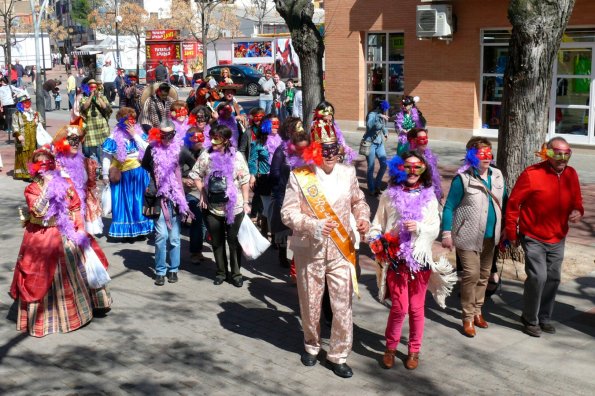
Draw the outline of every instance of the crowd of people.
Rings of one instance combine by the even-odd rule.
[[[352,162],[358,154],[348,146],[335,118],[335,106],[323,100],[316,108],[311,126],[304,125],[300,117],[274,111],[279,78],[265,73],[259,106],[246,112],[235,97],[238,86],[227,76],[216,84],[205,81],[183,102],[169,83],[158,82],[140,91],[136,75],[116,73],[127,85],[111,131],[108,123],[112,110],[107,85],[88,77],[81,80],[81,92],[74,97],[71,125],[63,127],[49,143],[28,139],[40,121],[26,97],[18,102],[17,137],[21,143],[18,166],[22,178],[32,181],[25,191],[29,213],[23,215],[25,233],[10,292],[19,305],[18,329],[35,336],[74,330],[110,309],[108,263],[93,237],[104,233],[101,214],[111,213],[111,224],[105,232],[111,242],[135,242],[155,233],[154,284],[158,287],[178,282],[181,264],[180,235],[183,224],[189,225],[191,263],[204,263],[203,243],[210,242],[215,260],[214,285],[243,286],[241,224],[252,219],[278,250],[279,265],[287,268],[297,286],[304,339],[303,365],[315,366],[321,349],[320,324],[322,311],[330,311],[331,334],[327,361],[335,374],[346,379],[354,374],[347,361],[353,342],[352,295],[358,295],[358,258],[360,241],[368,243],[378,265],[379,301],[390,300],[383,366],[393,368],[405,317],[409,315],[409,341],[405,367],[412,370],[419,366],[425,319],[424,310],[427,290],[443,308],[458,275],[445,257],[436,257],[432,249],[439,236],[444,248],[455,248],[461,276],[461,333],[474,338],[477,328],[489,328],[483,312],[486,292],[498,251],[523,244],[527,274],[521,319],[524,331],[532,336],[556,332],[552,322],[553,304],[560,278],[568,222],[579,222],[584,213],[577,173],[567,165],[573,151],[562,137],[552,138],[538,154],[543,161],[526,169],[509,193],[502,173],[494,166],[491,141],[476,136],[468,141],[463,164],[453,179],[447,195],[443,193],[437,157],[429,147],[429,131],[413,97],[405,96],[396,115],[397,155],[388,161],[386,151],[390,105],[378,100],[368,117],[360,150],[367,158],[367,190],[371,197],[379,197],[378,208],[373,218]],[[102,178],[108,205],[98,199],[96,177]],[[375,175],[375,160],[381,164]]]

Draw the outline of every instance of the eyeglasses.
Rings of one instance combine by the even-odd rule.
[[[570,150],[571,149],[567,150],[548,149],[547,152],[547,156],[552,159],[558,161],[568,161],[572,155],[572,151]]]
[[[404,169],[408,175],[415,175],[419,176],[419,175],[423,174],[426,169],[426,167],[423,163],[419,162],[415,163],[408,163],[404,164]]]

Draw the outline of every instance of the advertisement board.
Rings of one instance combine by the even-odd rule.
[[[181,59],[181,47],[180,43],[169,43],[165,42],[161,43],[150,44],[146,45],[146,56],[147,60],[166,60]]]
[[[275,69],[281,79],[290,79],[298,80],[300,75],[299,59],[291,43],[291,39],[283,39],[279,38],[276,39],[275,58]]]
[[[163,41],[175,41],[180,40],[180,30],[166,29],[161,30],[148,30],[146,33],[146,40]]]
[[[259,40],[260,41],[243,41],[233,42],[232,63],[237,64],[274,64],[273,49],[273,40],[267,40],[263,41]]]

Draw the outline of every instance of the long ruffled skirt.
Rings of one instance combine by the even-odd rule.
[[[70,243],[64,243],[64,255],[59,261],[55,271],[53,281],[47,293],[42,300],[28,303],[18,299],[18,305],[17,330],[24,332],[27,331],[31,336],[40,337],[55,333],[64,333],[76,330],[89,322],[93,317],[93,309],[102,309],[109,308],[112,301],[108,287],[93,290],[88,287],[84,259],[81,251],[77,248],[73,248]]]
[[[33,154],[33,150],[29,150],[25,151],[21,149],[16,149],[15,153],[14,176],[15,179],[24,180],[30,179],[31,177],[29,173],[27,165],[30,161]]]
[[[152,232],[154,226],[153,221],[147,218],[142,214],[143,198],[144,193],[149,183],[149,176],[146,170],[140,167],[122,172],[120,183],[114,184],[110,184],[112,200],[112,221],[109,231],[109,236],[118,238],[131,237],[146,235]]]

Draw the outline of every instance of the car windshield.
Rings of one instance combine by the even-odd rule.
[[[257,70],[251,67],[244,66],[242,67],[237,67],[246,74],[248,75],[255,76],[262,76],[262,74]]]

